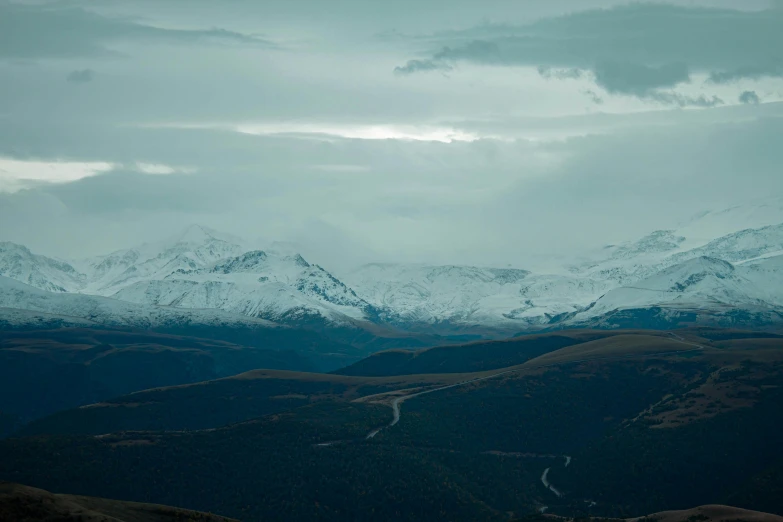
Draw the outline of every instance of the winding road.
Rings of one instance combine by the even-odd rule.
[[[364,438],[371,439],[383,430],[397,424],[401,416],[400,406],[402,402],[423,395],[466,385],[477,382],[482,381],[525,370],[540,369],[565,364],[571,364],[592,361],[596,361],[667,355],[680,354],[704,350],[704,346],[689,342],[682,337],[672,332],[667,332],[673,341],[686,345],[696,347],[690,350],[661,352],[641,354],[631,354],[593,358],[586,358],[577,360],[563,361],[540,365],[530,366],[522,366],[514,369],[506,370],[493,374],[456,383],[415,393],[394,398],[390,404],[393,411],[393,420],[387,424],[374,429]],[[570,457],[566,457],[566,468],[570,463]]]
[[[384,429],[392,427],[398,423],[401,417],[400,405],[405,401],[423,395],[458,387],[508,374],[526,370],[545,368],[565,364],[570,364],[591,361],[619,359],[665,355],[680,354],[704,350],[705,346],[690,342],[673,332],[667,332],[672,340],[681,344],[693,347],[692,349],[672,352],[672,351],[642,354],[629,354],[618,356],[611,356],[595,358],[587,358],[569,361],[561,361],[548,364],[532,366],[523,366],[515,369],[505,370],[490,375],[418,392],[394,398],[390,404],[393,411],[393,419],[387,424],[372,430],[364,439],[372,439]],[[542,474],[541,481],[546,488],[559,498],[563,497],[563,493],[549,482],[548,475],[551,467],[547,467]],[[567,455],[563,455],[565,469],[570,465],[572,457]],[[321,446],[330,445],[332,443],[321,444]],[[542,509],[546,511],[546,506]],[[591,505],[596,504],[592,501]]]
[[[558,490],[549,482],[548,478],[548,474],[551,468],[547,467],[544,471],[541,477],[541,481],[546,488],[548,489],[558,497],[562,497],[563,493]]]
[[[518,371],[520,370],[505,370],[505,371],[487,376],[472,379],[449,385],[423,391],[399,397],[392,400],[391,405],[393,412],[393,418],[391,422],[386,425],[382,426],[371,431],[366,437],[366,439],[374,438],[379,432],[386,428],[392,427],[398,423],[400,419],[400,404],[406,400],[414,398],[418,396],[464,385],[496,377],[505,374]]]

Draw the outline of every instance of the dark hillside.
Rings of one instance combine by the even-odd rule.
[[[528,335],[500,341],[483,341],[457,345],[435,347],[419,350],[392,350],[376,353],[352,365],[334,372],[338,374],[373,376],[448,373],[467,373],[484,371],[518,365],[539,356],[565,347],[623,334],[632,335],[665,335],[658,332],[642,331],[596,331],[576,330],[545,334]]]

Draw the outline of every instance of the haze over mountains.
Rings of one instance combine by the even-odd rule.
[[[783,203],[773,199],[762,205],[744,206],[703,213],[677,230],[657,230],[633,242],[610,246],[586,255],[574,254],[573,261],[543,274],[520,268],[496,268],[373,263],[335,274],[286,247],[260,250],[247,245],[243,240],[195,224],[168,241],[129,248],[95,258],[67,261],[35,254],[22,245],[0,243],[0,302],[3,323],[20,327],[56,317],[77,325],[93,324],[151,327],[175,324],[230,324],[257,327],[302,326],[328,332],[336,329],[434,333],[442,335],[466,334],[495,337],[526,330],[583,326],[607,328],[629,326],[673,327],[688,324],[771,326],[783,320]]]

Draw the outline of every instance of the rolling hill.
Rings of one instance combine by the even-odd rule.
[[[239,345],[223,341],[142,331],[83,329],[59,329],[43,331],[0,331],[0,412],[16,418],[16,422],[25,422],[54,412],[153,387],[197,382],[236,374],[259,368],[274,368],[292,370],[315,370],[318,366],[305,356],[288,348],[286,335],[257,340],[257,346]]]
[[[561,515],[628,517],[697,505],[726,504],[783,514],[776,478],[783,463],[783,454],[776,438],[783,424],[783,344],[775,335],[713,329],[680,331],[672,335],[629,333],[607,337],[604,332],[582,333],[582,341],[516,365],[476,373],[368,377],[261,371],[206,383],[144,391],[53,416],[30,426],[30,435],[0,441],[0,478],[69,493],[184,506],[249,520],[392,518],[399,519],[501,520],[535,514],[542,509]],[[490,348],[477,344],[476,349],[485,354]]]
[[[175,508],[167,506],[118,501],[99,498],[68,495],[56,495],[43,490],[12,483],[0,483],[0,520],[20,522],[35,522],[45,520],[64,522],[233,522],[230,519],[210,514]]]

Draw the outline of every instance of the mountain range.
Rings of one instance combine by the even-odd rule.
[[[148,328],[176,325],[240,325],[263,328],[287,325],[323,331],[384,332],[499,337],[526,330],[577,327],[672,327],[694,324],[733,326],[774,327],[783,321],[783,202],[702,213],[676,230],[656,230],[638,240],[610,246],[544,273],[518,268],[372,263],[337,275],[289,250],[247,248],[242,240],[196,224],[166,241],[147,244],[88,259],[62,260],[36,254],[20,244],[0,242],[0,323],[10,327],[61,322],[79,327],[91,324]]]

